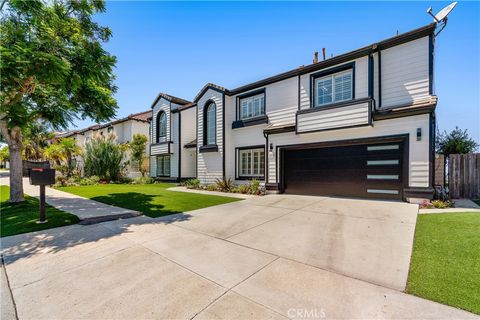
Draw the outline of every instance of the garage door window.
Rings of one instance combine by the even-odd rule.
[[[265,158],[264,149],[248,149],[244,150],[239,150],[239,161],[238,165],[239,171],[239,177],[250,178],[259,178],[263,179],[264,175]]]

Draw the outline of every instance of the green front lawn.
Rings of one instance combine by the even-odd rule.
[[[413,252],[407,288],[407,292],[425,298],[480,314],[480,213],[446,213],[444,214],[422,214],[418,216]]]
[[[9,203],[9,194],[10,190],[8,186],[0,186],[0,221],[1,237],[42,230],[57,227],[73,224],[78,222],[80,220],[76,216],[57,209],[48,205],[46,207],[46,216],[48,221],[43,224],[38,224],[37,222],[39,218],[39,201],[35,198],[25,195],[25,201],[18,204],[13,204]]]
[[[86,186],[62,187],[57,189],[87,198],[112,205],[120,207],[139,211],[150,217],[157,217],[194,210],[211,206],[237,201],[242,199],[228,197],[171,191],[167,189],[176,185],[169,183],[160,183],[156,184],[135,185],[127,184],[109,184]]]

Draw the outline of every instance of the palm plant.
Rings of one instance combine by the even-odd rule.
[[[74,157],[81,153],[81,148],[76,145],[76,141],[72,138],[63,138],[56,143],[50,144],[44,151],[44,156],[48,159],[55,163],[60,168],[64,162],[65,163],[64,172],[67,177],[70,177],[72,174],[75,166],[74,161]]]

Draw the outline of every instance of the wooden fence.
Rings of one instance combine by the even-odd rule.
[[[450,155],[448,163],[448,180],[450,196],[452,198],[459,198],[480,199],[480,154],[458,154]]]
[[[437,185],[444,186],[445,180],[445,158],[443,154],[436,154],[435,156],[435,160],[434,165],[435,163],[434,170],[435,174],[434,179],[434,185]]]

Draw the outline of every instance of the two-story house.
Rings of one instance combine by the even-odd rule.
[[[152,111],[152,119],[150,131],[150,174],[157,179],[162,180],[167,180],[178,181],[182,179],[194,178],[196,174],[196,119],[195,104],[183,99],[162,93],[160,93],[154,101],[151,107]]]
[[[149,137],[150,128],[151,112],[150,110],[142,112],[128,115],[127,117],[122,118],[103,124],[96,124],[83,129],[71,131],[58,137],[70,137],[75,139],[77,145],[83,149],[84,149],[87,143],[96,135],[100,135],[107,136],[112,133],[115,137],[115,141],[119,144],[125,144],[130,142],[135,134],[142,134]],[[126,169],[127,175],[132,178],[141,176],[138,165],[131,163],[129,163]],[[82,170],[83,167],[83,160],[81,156],[77,156],[77,167]],[[148,157],[150,147],[148,143],[145,151]],[[129,159],[128,153],[125,160]]]
[[[186,102],[177,106],[187,105],[196,111],[196,177],[204,184],[213,183],[216,178],[231,178],[238,182],[254,178],[261,180],[269,191],[298,194],[410,200],[414,201],[432,197],[436,97],[433,91],[434,32],[436,24],[426,26],[350,52],[304,66],[234,89],[208,84],[194,98],[195,108]],[[163,152],[182,149],[170,145],[169,120],[167,121]],[[167,113],[173,101],[165,98],[162,103]],[[153,144],[152,155],[159,153]]]

